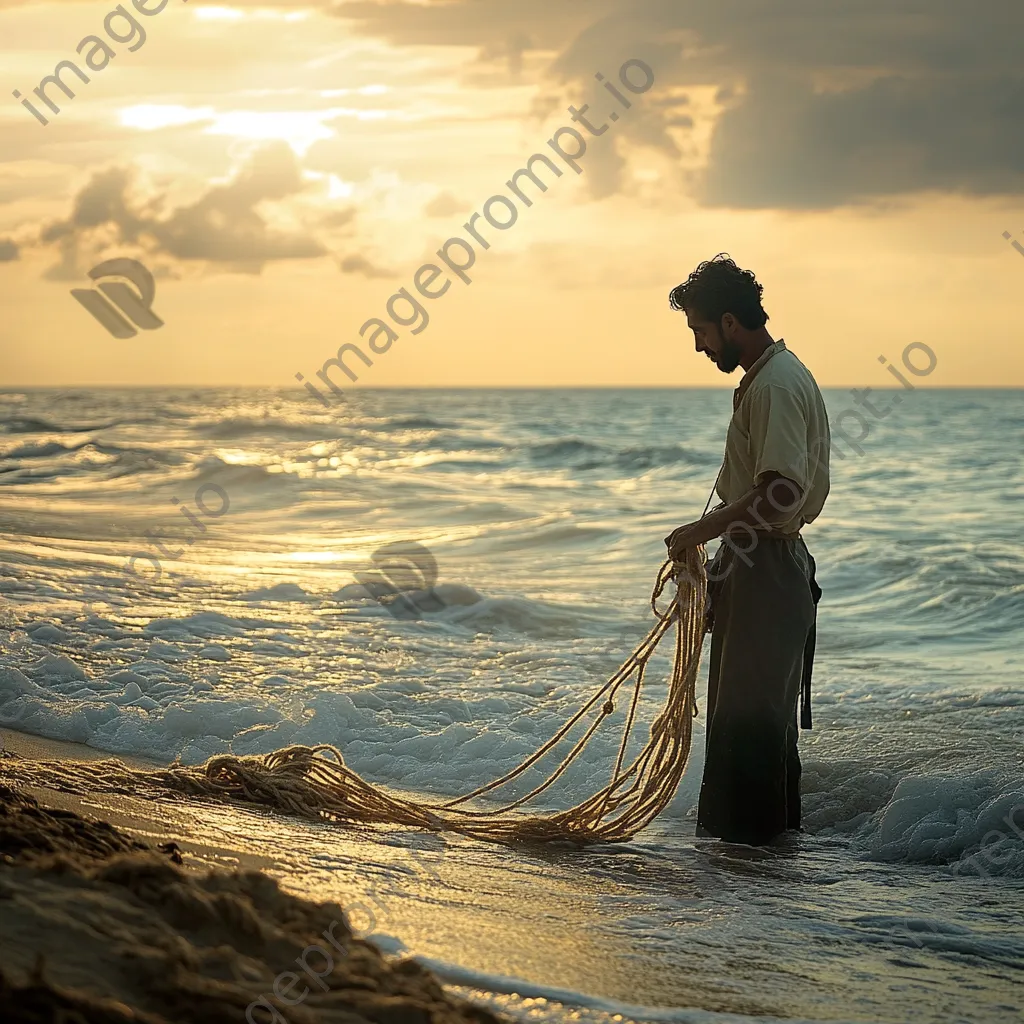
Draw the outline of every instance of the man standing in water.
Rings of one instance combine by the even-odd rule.
[[[733,395],[733,409],[717,491],[722,503],[699,521],[679,527],[665,540],[671,556],[680,560],[686,550],[721,536],[722,544],[708,571],[712,639],[707,707],[705,767],[698,807],[698,834],[757,845],[800,825],[800,763],[797,747],[797,702],[803,690],[802,726],[810,728],[809,683],[814,647],[815,606],[820,592],[814,580],[814,564],[799,531],[819,515],[828,493],[829,426],[823,400],[812,375],[781,339],[775,342],[765,327],[768,317],[761,304],[762,286],[728,257],[720,255],[704,263],[670,293],[670,306],[685,313],[697,347],[727,375],[740,366],[746,371]]]

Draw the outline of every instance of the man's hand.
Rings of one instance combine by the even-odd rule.
[[[686,550],[706,544],[712,539],[722,536],[738,524],[749,530],[759,528],[763,531],[770,529],[778,522],[785,522],[792,514],[803,493],[797,484],[776,472],[772,471],[762,475],[760,482],[746,494],[736,501],[718,506],[700,520],[679,527],[665,539],[671,559],[681,562]],[[759,509],[759,505],[771,497],[772,484],[782,481],[782,491],[791,504],[783,506],[777,501],[768,500],[763,513]]]
[[[674,561],[683,561],[687,550],[707,542],[707,538],[703,536],[704,532],[699,521],[681,526],[672,532],[665,540],[669,556]]]

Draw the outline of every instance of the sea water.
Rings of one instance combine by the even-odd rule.
[[[327,410],[301,390],[159,389],[0,392],[0,725],[118,753],[196,764],[220,752],[258,754],[292,743],[333,743],[367,780],[433,796],[466,792],[519,764],[620,662],[653,622],[647,599],[671,529],[700,515],[719,466],[730,407],[729,390],[358,391]],[[833,490],[821,518],[804,532],[822,585],[814,684],[814,729],[802,735],[804,833],[763,854],[692,838],[703,757],[703,714],[698,720],[689,767],[669,811],[630,845],[546,857],[446,839],[443,880],[427,886],[380,852],[437,839],[398,831],[361,838],[360,857],[379,868],[397,903],[406,879],[409,898],[379,940],[423,955],[451,981],[526,1019],[570,1014],[702,1021],[774,1016],[820,1020],[995,1021],[1014,1019],[1024,1001],[1024,563],[1020,543],[1024,414],[1019,391],[918,390],[833,448]],[[290,883],[323,899],[360,880],[333,851],[332,830],[278,819],[259,840],[280,852],[302,848]],[[614,758],[625,703],[549,797],[560,807],[602,786]],[[664,658],[653,665],[640,722],[649,724],[665,696]],[[855,402],[849,391],[825,391],[832,419]],[[460,920],[458,940],[440,922]]]

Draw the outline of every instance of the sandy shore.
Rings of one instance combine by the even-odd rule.
[[[375,946],[352,935],[340,903],[306,901],[286,892],[239,849],[218,849],[188,839],[180,829],[188,816],[168,814],[168,806],[115,796],[97,821],[92,800],[34,787],[13,788],[0,783],[0,1004],[6,1024],[36,1024],[57,1019],[95,1024],[207,1024],[236,1021],[318,1024],[498,1024],[494,1014],[448,995],[437,978],[410,959],[386,960]],[[97,759],[96,752],[4,731],[4,748],[22,758],[87,762]]]
[[[176,842],[183,854],[183,867],[192,870],[215,868],[261,870],[272,866],[272,859],[252,853],[242,836],[237,843],[211,843],[208,837],[201,837],[196,813],[184,802],[144,800],[136,797],[106,793],[83,796],[48,787],[21,784],[20,790],[36,798],[46,806],[72,811],[107,822],[154,847],[167,842]],[[109,759],[111,754],[80,744],[49,739],[0,728],[0,739],[5,750],[28,760],[69,761],[83,764]],[[156,762],[120,755],[117,759],[130,766],[145,770],[160,766]]]
[[[18,788],[47,805],[108,822],[152,847],[174,841],[181,850],[186,871],[257,869],[273,877],[284,890],[309,900],[334,899],[343,907],[356,935],[367,936],[389,950],[411,949],[453,984],[474,987],[464,972],[487,978],[487,991],[549,996],[559,1003],[577,993],[588,993],[587,1006],[609,1000],[617,1005],[712,1006],[730,1012],[763,1012],[763,1008],[718,989],[713,981],[666,968],[659,952],[630,946],[614,933],[597,934],[595,923],[607,920],[609,902],[624,892],[635,865],[627,849],[613,852],[611,862],[627,872],[622,881],[606,875],[608,852],[591,854],[555,849],[511,853],[503,847],[450,835],[442,837],[402,828],[338,826],[281,817],[254,807],[181,799],[149,799],[110,793],[69,793],[24,782],[35,759],[86,764],[111,757],[92,748],[0,730],[6,749],[22,759]],[[139,759],[118,759],[143,769],[157,766]],[[656,863],[644,865],[644,873],[658,869]]]

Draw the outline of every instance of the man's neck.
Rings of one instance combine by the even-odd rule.
[[[754,364],[768,348],[774,344],[774,340],[765,328],[763,328],[753,335],[740,360],[740,364],[745,371],[749,371]]]

